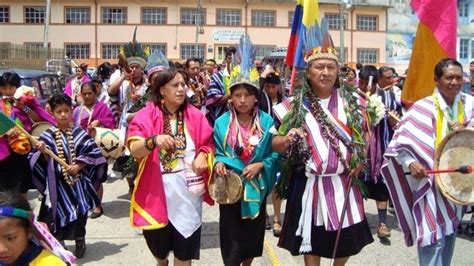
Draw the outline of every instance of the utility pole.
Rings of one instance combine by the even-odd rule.
[[[50,19],[51,1],[52,0],[47,0],[46,3],[46,12],[45,17],[44,34],[43,43],[43,47],[48,48],[49,29]]]
[[[201,23],[201,19],[202,7],[201,0],[198,0],[197,9],[195,14],[196,28],[195,46],[194,57],[197,58],[199,57],[198,46],[198,38],[200,33]]]

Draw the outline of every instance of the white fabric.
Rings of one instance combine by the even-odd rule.
[[[193,195],[188,189],[186,181],[186,175],[195,175],[190,168],[195,156],[195,145],[186,129],[186,148],[185,157],[179,160],[179,164],[173,169],[174,173],[163,174],[163,182],[166,198],[168,214],[168,218],[173,225],[182,236],[186,238],[190,237],[202,224],[202,196]],[[171,122],[172,125],[176,123]]]

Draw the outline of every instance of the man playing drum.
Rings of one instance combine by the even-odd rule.
[[[450,265],[453,253],[457,227],[462,216],[462,206],[447,200],[435,183],[434,174],[428,174],[427,170],[434,168],[435,152],[442,140],[449,132],[471,126],[474,118],[473,107],[474,100],[472,96],[461,92],[463,81],[463,73],[461,64],[454,59],[442,59],[434,68],[436,87],[432,95],[416,102],[402,120],[384,156],[384,160],[381,171],[390,192],[401,228],[404,233],[407,246],[411,246],[416,243],[418,247],[419,265]],[[405,175],[405,171],[411,173]]]

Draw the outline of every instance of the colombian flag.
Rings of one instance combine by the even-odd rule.
[[[434,67],[442,58],[456,58],[457,11],[457,0],[412,0],[411,5],[420,20],[417,30],[412,53],[409,65],[407,77],[402,94],[402,100],[415,101],[425,97],[431,95],[435,86],[434,77]]]
[[[297,69],[304,69],[306,65],[304,61],[303,46],[303,41],[302,36],[306,35],[306,29],[313,25],[317,25],[319,18],[319,11],[318,0],[297,0],[297,4],[295,10],[292,25],[290,38],[288,46],[287,54],[285,59],[285,63],[289,66],[294,66],[291,77],[291,83],[292,87],[290,90],[290,94],[293,94],[294,87],[293,86],[297,72]]]

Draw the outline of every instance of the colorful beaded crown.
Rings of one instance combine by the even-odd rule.
[[[135,27],[135,28],[132,41],[120,47],[120,54],[123,54],[127,59],[127,61],[128,65],[137,64],[141,66],[144,69],[147,63],[147,58],[149,54],[150,56],[150,48],[148,47],[144,47],[141,43],[137,42],[136,37],[137,27]]]

